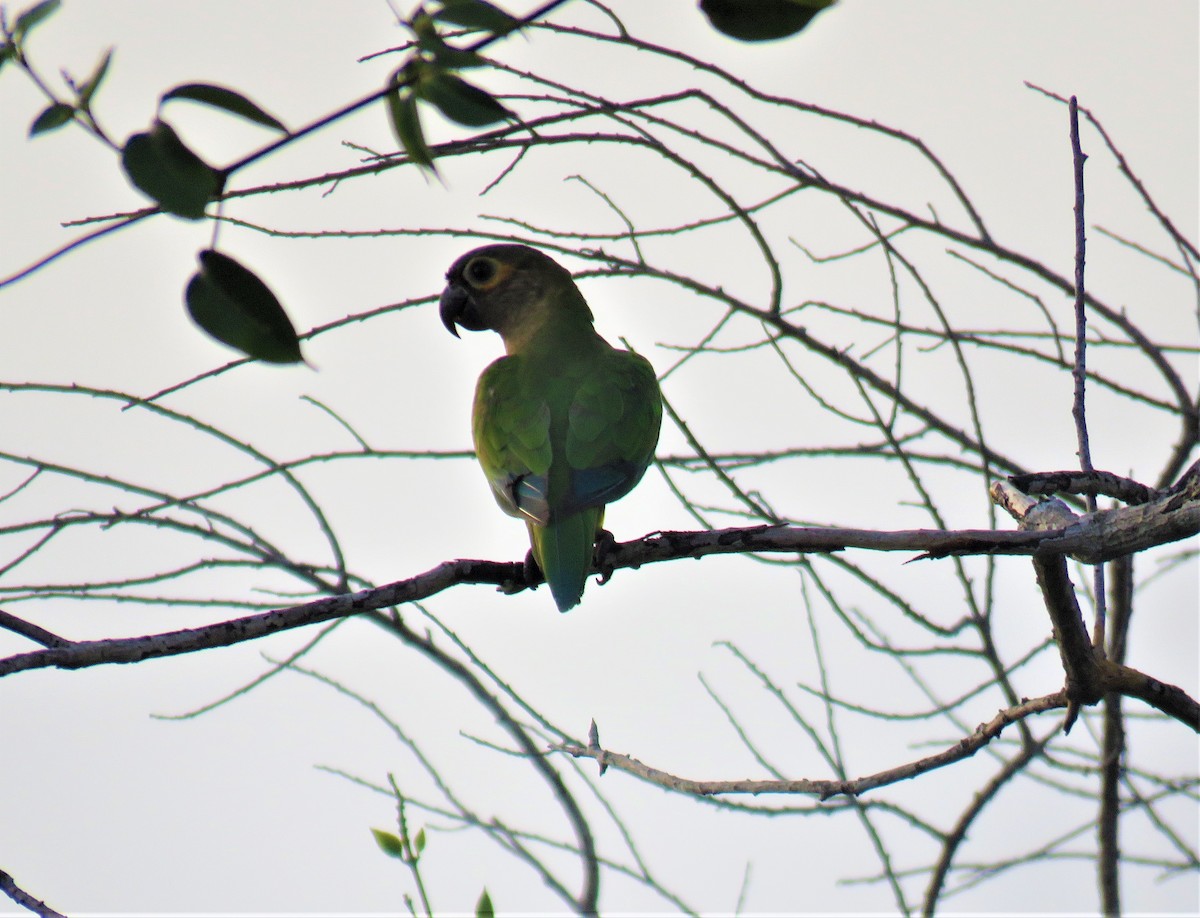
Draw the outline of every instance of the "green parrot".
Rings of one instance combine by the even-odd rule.
[[[606,504],[624,496],[639,482],[653,457],[661,427],[662,400],[654,369],[643,356],[613,347],[594,331],[592,312],[567,270],[539,251],[521,244],[494,244],[469,251],[451,266],[438,308],[445,327],[457,337],[457,327],[499,332],[508,354],[489,365],[480,376],[474,397],[473,436],[478,458],[500,508],[527,523],[533,557],[546,580],[560,612],[578,605],[590,570]]]

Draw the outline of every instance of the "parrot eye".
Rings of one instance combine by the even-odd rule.
[[[474,286],[485,287],[496,278],[498,272],[496,263],[489,258],[477,258],[469,262],[464,271],[465,278]]]

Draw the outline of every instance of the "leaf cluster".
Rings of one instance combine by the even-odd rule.
[[[26,54],[28,36],[61,8],[60,0],[43,0],[19,14],[10,27],[1,20],[0,68],[13,61],[31,76],[51,101],[31,122],[29,137],[38,137],[77,122],[119,153],[121,167],[130,183],[153,201],[158,211],[193,221],[210,219],[209,205],[221,202],[230,178],[237,170],[381,97],[392,128],[408,161],[436,175],[435,152],[426,137],[421,106],[430,106],[454,124],[474,130],[519,118],[493,94],[460,76],[460,71],[488,66],[479,51],[566,2],[554,0],[521,20],[487,0],[439,0],[420,6],[404,24],[412,35],[408,59],[393,71],[382,91],[295,132],[247,96],[226,86],[196,82],[175,86],[162,94],[149,127],[118,144],[108,138],[93,110],[94,100],[110,68],[115,50],[108,48],[85,80],[67,79],[69,94],[60,98],[38,77]],[[190,316],[208,335],[252,358],[275,363],[303,362],[298,335],[282,304],[256,274],[214,246],[199,253],[201,268],[188,282],[184,299]],[[187,144],[162,113],[167,103],[183,100],[201,104],[283,135],[280,139],[224,168],[210,164]],[[699,7],[718,31],[742,41],[772,40],[796,34],[834,0],[701,0]],[[449,40],[473,35],[479,36],[465,48]]]

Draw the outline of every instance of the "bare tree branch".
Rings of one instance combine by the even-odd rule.
[[[0,891],[10,898],[14,902],[41,918],[66,918],[63,915],[19,887],[11,875],[0,869]]]
[[[1065,514],[1049,532],[1061,533],[1035,553],[1046,554],[1047,550],[1060,551],[1084,563],[1097,564],[1156,546],[1187,538],[1200,532],[1200,468],[1195,464],[1177,485],[1161,493],[1157,499],[1140,505],[1102,510],[1077,518],[1060,504]],[[995,482],[991,490],[993,499],[1020,520],[1031,508],[1044,506],[1022,494],[1006,482]],[[1087,538],[1080,539],[1082,532],[1088,532]]]
[[[632,757],[604,749],[591,741],[587,746],[569,742],[554,744],[550,748],[578,758],[593,758],[598,764],[602,772],[610,768],[625,772],[648,782],[676,792],[696,796],[748,794],[814,795],[823,801],[836,796],[856,797],[869,791],[915,777],[972,756],[1002,733],[1005,727],[1030,715],[1064,707],[1067,702],[1065,692],[1060,691],[1001,711],[989,721],[980,725],[969,735],[941,752],[873,774],[849,780],[793,779],[694,780],[677,776],[645,764]]]
[[[1042,753],[1053,737],[1053,731],[1041,739],[1026,743],[974,796],[973,800],[947,835],[943,844],[941,855],[933,868],[926,890],[926,896],[922,912],[928,918],[935,914],[938,900],[945,890],[946,879],[958,849],[966,838],[968,829],[975,819],[994,798],[1001,788],[1025,769],[1030,762]]]
[[[692,532],[660,532],[632,542],[615,544],[601,561],[606,578],[614,569],[683,558],[743,552],[831,552],[853,547],[885,551],[918,551],[926,558],[978,554],[1017,554],[1038,556],[1047,589],[1062,617],[1055,623],[1067,645],[1063,662],[1070,662],[1068,686],[1083,704],[1097,701],[1107,686],[1139,698],[1200,729],[1200,717],[1193,710],[1196,704],[1178,689],[1120,666],[1099,676],[1088,641],[1086,653],[1072,644],[1075,627],[1069,624],[1080,613],[1065,578],[1064,552],[1090,561],[1128,553],[1131,545],[1159,544],[1200,532],[1200,479],[1193,479],[1188,487],[1145,505],[1100,512],[1064,527],[1061,523],[1074,517],[1063,507],[1057,527],[1039,531],[1001,532],[989,530],[940,531],[936,530],[875,531],[768,526]],[[109,663],[130,663],[240,643],[290,629],[424,599],[459,583],[495,584],[508,593],[527,588],[523,563],[459,560],[441,564],[423,574],[384,586],[195,628],[144,636],[64,643],[0,660],[0,676],[31,669],[52,667],[74,669]],[[1011,487],[998,482],[993,492],[1004,495],[1010,510],[1015,506]],[[1030,504],[1024,512],[1031,518],[1033,506],[1045,511],[1046,505]]]
[[[243,373],[244,359],[176,381],[147,382],[148,397],[59,383],[0,382],[19,411],[47,396],[83,413],[99,402],[131,408],[105,423],[164,423],[191,435],[239,464],[194,471],[67,449],[18,425],[0,489],[0,604],[33,620],[0,610],[0,637],[28,651],[0,660],[0,676],[43,667],[70,669],[193,653],[315,625],[283,663],[224,698],[237,696],[290,666],[351,615],[388,628],[402,665],[436,669],[465,687],[471,708],[495,718],[510,740],[478,746],[541,774],[574,833],[569,841],[519,830],[498,809],[526,802],[497,795],[493,819],[458,801],[398,725],[396,731],[453,805],[439,813],[456,827],[472,827],[533,869],[570,910],[598,912],[601,877],[624,872],[688,909],[654,879],[603,791],[640,786],[595,775],[587,759],[739,814],[856,814],[868,849],[901,914],[910,912],[910,879],[921,877],[927,914],[950,894],[1020,864],[1067,855],[1096,865],[1106,912],[1118,906],[1117,870],[1133,863],[1194,870],[1193,838],[1175,822],[1193,815],[1197,787],[1191,764],[1149,765],[1129,753],[1156,754],[1138,731],[1200,726],[1200,705],[1184,691],[1124,665],[1133,597],[1132,554],[1200,533],[1200,469],[1165,488],[1196,455],[1200,414],[1191,365],[1200,349],[1177,335],[1166,288],[1148,305],[1084,286],[1083,160],[1076,100],[1069,100],[1076,181],[1075,276],[1024,239],[1001,245],[949,165],[919,138],[874,120],[763,92],[705,59],[634,37],[604,4],[615,32],[540,23],[530,40],[582,52],[637,56],[673,67],[671,79],[638,86],[636,96],[523,54],[521,66],[474,57],[515,117],[434,145],[439,160],[480,166],[493,203],[521,179],[571,178],[620,222],[605,228],[580,207],[564,218],[521,209],[433,227],[368,217],[360,228],[299,227],[253,207],[261,198],[377,177],[407,182],[413,156],[351,144],[359,163],[227,191],[213,220],[270,242],[422,245],[488,241],[529,243],[563,259],[585,286],[626,285],[665,292],[644,315],[650,323],[673,318],[676,299],[695,322],[664,324],[672,364],[662,378],[683,447],[658,461],[668,488],[699,531],[659,531],[599,551],[596,573],[717,554],[754,554],[753,562],[795,573],[800,595],[771,595],[772,610],[791,617],[755,638],[799,643],[785,664],[745,642],[746,617],[702,616],[768,698],[764,707],[702,675],[702,684],[768,781],[697,781],[677,777],[557,729],[537,699],[500,677],[492,646],[459,638],[419,603],[454,587],[489,584],[508,594],[539,587],[523,564],[459,558],[377,589],[351,567],[331,510],[356,464],[386,461],[408,487],[408,462],[471,458],[471,450],[377,450],[351,426],[340,395],[316,403],[355,444],[333,452],[325,440],[288,441],[286,460],[218,427],[164,407],[184,389],[223,419],[204,391],[218,375]],[[996,381],[1061,383],[1072,373],[1081,471],[1025,474],[1035,449],[1006,426],[1012,403]],[[749,354],[771,426],[761,441],[718,442],[723,431],[694,408],[682,381],[712,359],[730,365]],[[824,482],[822,464],[859,463],[886,500],[836,506],[853,524],[879,523],[895,503],[930,528],[888,531],[808,525],[828,519],[791,486],[797,480]],[[138,636],[113,615],[105,641],[63,638],[56,608],[67,601],[208,613],[205,626]],[[984,852],[975,826],[1016,785],[1083,802],[1088,814],[1030,821],[1013,856]],[[1150,230],[1178,249],[1179,265],[1134,229],[1120,254],[1195,283],[1194,253],[1096,122],[1122,173],[1151,210]],[[1176,443],[1129,443],[1130,467],[1156,487],[1090,468],[1087,427],[1159,430],[1164,420],[1181,431]],[[436,299],[416,289],[400,300],[315,314],[303,339],[332,345],[389,313],[411,319]],[[892,183],[889,169],[855,172],[855,160],[807,142],[830,128],[884,147],[891,161],[923,170],[924,184]],[[1103,647],[1083,623],[1105,592],[1072,586],[1066,559],[1112,568],[1112,617]],[[963,772],[994,764],[955,805],[955,782],[932,779],[938,802],[927,809],[903,782],[982,753]],[[620,180],[627,163],[644,179],[690,189],[677,210],[667,194],[651,218]],[[405,77],[403,63],[386,88],[232,162],[231,172],[392,91]],[[795,743],[764,726],[775,712],[818,754],[820,779],[788,780]],[[1119,850],[1119,818],[1135,809],[1169,853]],[[590,828],[596,803],[579,795],[584,784],[617,825],[637,868],[605,856],[615,834]],[[906,762],[855,779],[856,740],[868,734],[883,763]],[[435,48],[436,20],[375,58]],[[74,221],[102,225],[94,240],[154,215],[146,210]],[[970,265],[970,293],[941,283],[939,257]],[[278,482],[310,532],[290,527],[267,494]],[[122,552],[109,570],[85,563],[125,537],[151,551]],[[1053,628],[1051,640],[1024,566],[1002,556],[1031,558]],[[710,240],[739,253],[735,261],[698,258]],[[1063,707],[1072,736],[1032,715]],[[163,535],[183,549],[160,563],[153,541]],[[1127,506],[1097,512],[1095,495],[1109,495]],[[1123,696],[1141,699],[1154,711],[1122,711]],[[434,560],[464,550],[452,535]],[[415,624],[423,614],[454,646]],[[1020,525],[997,532],[1001,507]],[[755,576],[742,564],[730,595]],[[879,679],[856,679],[864,658]],[[839,287],[838,261],[856,284]],[[363,431],[396,430],[390,418]],[[554,850],[554,869],[533,846]],[[1029,613],[1014,621],[1013,596]],[[536,158],[546,170],[522,176]]]
[[[1120,872],[1121,854],[1119,840],[1120,792],[1125,768],[1126,734],[1121,694],[1109,692],[1103,699],[1104,710],[1101,761],[1100,811],[1097,821],[1097,837],[1099,852],[1099,881],[1102,911],[1109,916],[1120,913]],[[1111,618],[1109,624],[1107,657],[1117,665],[1124,665],[1129,625],[1133,607],[1134,580],[1133,571],[1134,555],[1111,562]]]

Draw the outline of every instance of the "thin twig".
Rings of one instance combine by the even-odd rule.
[[[824,801],[837,796],[857,797],[870,791],[918,776],[972,756],[1001,734],[1005,727],[1031,715],[1065,707],[1067,700],[1064,692],[1056,692],[1000,711],[990,720],[978,726],[973,733],[938,753],[879,772],[856,778],[836,779],[770,779],[698,780],[681,777],[650,766],[633,757],[602,748],[571,742],[557,744],[551,748],[569,755],[602,761],[611,769],[627,773],[649,783],[683,794],[702,797],[746,794],[813,795]]]
[[[1040,755],[1056,734],[1056,729],[1036,742],[1026,745],[1010,760],[1000,770],[997,774],[974,794],[972,801],[947,836],[942,853],[932,872],[931,878],[928,884],[922,914],[930,918],[936,913],[938,900],[945,889],[946,880],[958,848],[966,838],[968,829],[982,810],[1008,782],[1023,771],[1034,759]]]

